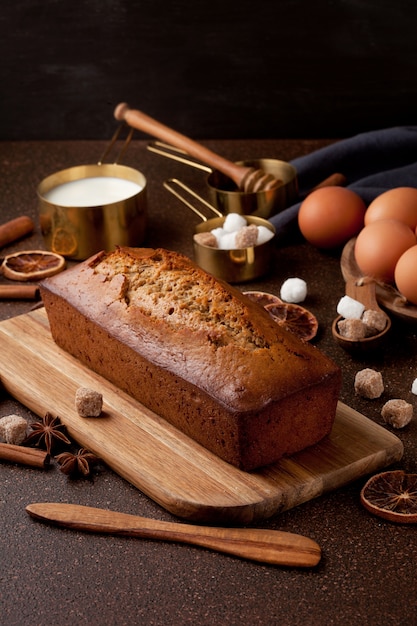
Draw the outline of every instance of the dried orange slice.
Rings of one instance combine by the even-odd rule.
[[[318,329],[318,323],[317,319],[311,312],[297,304],[287,303],[282,302],[278,304],[269,304],[264,307],[277,323],[292,332],[304,341],[308,341],[312,339],[316,336]]]
[[[69,256],[73,255],[77,250],[77,240],[74,234],[63,228],[57,228],[53,233],[52,237],[52,241],[51,248],[55,253],[65,256]]]
[[[417,474],[408,474],[401,470],[394,470],[377,474],[370,478],[363,487],[360,494],[360,499],[363,506],[370,512],[382,518],[393,522],[404,523],[417,523]]]
[[[21,251],[7,255],[4,259],[1,267],[4,277],[12,280],[23,281],[31,281],[40,280],[44,278],[55,274],[61,271],[65,268],[65,258],[56,253],[39,250],[30,250],[28,251]]]
[[[297,304],[287,303],[283,302],[278,296],[267,292],[257,291],[247,291],[242,293],[256,303],[264,307],[271,316],[278,324],[283,326],[295,334],[300,338],[306,341],[313,339],[316,335],[318,330],[318,322],[315,316],[311,312]]]
[[[242,293],[253,301],[261,306],[265,306],[271,304],[278,304],[283,303],[281,299],[273,294],[265,292],[259,291],[246,291]]]

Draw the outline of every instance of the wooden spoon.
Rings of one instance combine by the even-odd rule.
[[[378,348],[385,338],[391,327],[391,319],[378,305],[376,293],[377,286],[375,282],[361,274],[354,255],[354,248],[356,239],[352,238],[345,244],[341,257],[341,270],[343,277],[346,282],[346,294],[364,304],[365,308],[380,311],[386,316],[386,326],[382,332],[372,336],[359,340],[352,340],[342,336],[338,331],[338,322],[343,318],[339,316],[333,321],[332,328],[332,333],[335,340],[346,350],[359,351]]]
[[[348,279],[346,283],[346,295],[363,304],[366,310],[369,309],[380,312],[386,317],[386,323],[384,329],[379,333],[360,339],[350,339],[340,334],[338,330],[338,323],[342,318],[341,314],[333,321],[332,328],[332,333],[335,340],[344,348],[348,350],[362,350],[375,349],[383,340],[391,327],[391,319],[379,306],[376,299],[376,286],[374,281],[355,278],[357,279]]]
[[[244,528],[219,528],[160,521],[103,509],[73,504],[55,503],[33,503],[26,506],[26,511],[35,519],[52,522],[57,525],[84,531],[170,541],[196,545],[260,562],[287,566],[310,567],[317,565],[321,557],[321,550],[316,542],[304,536],[282,531]]]
[[[218,155],[202,145],[157,121],[140,111],[130,108],[127,103],[119,103],[115,109],[114,116],[118,121],[124,121],[132,127],[149,134],[171,145],[184,151],[227,176],[235,183],[240,190],[247,192],[256,192],[272,190],[283,185],[283,181],[277,179],[271,174],[267,174],[261,170],[236,164]]]

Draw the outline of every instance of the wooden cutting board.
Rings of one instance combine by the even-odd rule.
[[[260,471],[248,473],[239,470],[221,460],[57,347],[51,336],[45,310],[39,310],[0,322],[0,380],[7,391],[36,414],[42,417],[47,411],[59,416],[73,439],[96,454],[112,469],[170,512],[184,519],[213,524],[247,524],[267,518],[330,491],[400,460],[404,448],[398,437],[344,404],[339,402],[336,420],[331,435],[315,446]],[[79,386],[89,387],[103,393],[103,415],[98,418],[81,418],[76,412],[74,403],[75,393]]]

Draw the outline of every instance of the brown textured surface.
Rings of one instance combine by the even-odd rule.
[[[5,464],[0,466],[0,509],[2,524],[0,538],[1,622],[12,625],[85,624],[235,624],[246,623],[303,626],[313,624],[391,626],[415,624],[417,611],[415,565],[417,558],[416,529],[388,523],[367,513],[358,502],[363,480],[274,517],[264,526],[297,532],[312,537],[322,546],[323,558],[318,567],[310,572],[265,566],[186,546],[91,535],[49,527],[30,520],[24,511],[26,503],[46,500],[75,502],[163,519],[172,517],[117,475],[103,467],[92,482],[71,482],[55,468],[47,472]],[[278,293],[283,280],[292,274],[305,278],[310,292],[305,304],[319,317],[320,327],[317,344],[341,365],[343,372],[342,400],[381,425],[380,409],[389,398],[403,398],[417,407],[410,390],[415,371],[416,327],[396,323],[385,350],[375,355],[354,359],[333,342],[330,329],[337,301],[345,293],[337,256],[291,241],[276,252],[274,270],[269,278],[250,286]],[[105,144],[84,142],[0,143],[0,213],[2,221],[24,214],[36,216],[36,187],[40,180],[57,169],[97,160]],[[148,244],[171,247],[192,255],[192,231],[197,219],[167,194],[160,183],[174,174],[204,192],[204,175],[148,154],[143,143],[137,142],[130,148],[126,158],[148,176],[150,215]],[[262,155],[288,159],[318,147],[319,142],[264,141],[212,142],[212,146],[232,159]],[[387,387],[381,399],[371,401],[355,396],[353,386],[355,372],[368,366],[381,370]],[[394,432],[404,443],[405,451],[401,467],[410,472],[417,472],[417,429],[415,420],[403,430]],[[30,310],[30,302],[1,301],[1,319]],[[17,412],[30,418],[30,412],[3,393],[0,398],[1,415]],[[38,228],[32,237],[15,243],[1,253],[42,245]]]
[[[238,290],[214,279],[181,254],[164,249],[121,249],[100,255],[42,282],[41,291],[54,339],[59,346],[226,461],[244,470],[256,469],[316,443],[329,433],[334,420],[340,387],[340,368],[315,347],[301,341],[275,323],[266,311],[241,295]]]

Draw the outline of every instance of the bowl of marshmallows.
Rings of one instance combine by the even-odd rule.
[[[215,276],[231,283],[247,282],[266,274],[270,268],[275,232],[274,226],[267,220],[254,216],[246,216],[236,213],[230,213],[226,216],[214,218],[204,221],[196,227],[193,239],[195,259],[198,265]]]

